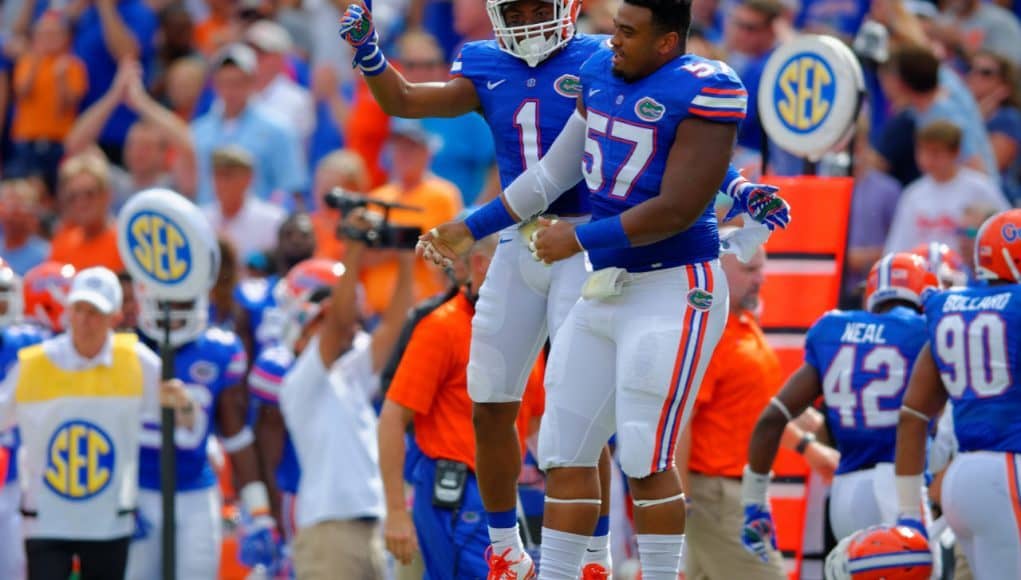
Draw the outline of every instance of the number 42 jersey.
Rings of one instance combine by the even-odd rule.
[[[1021,330],[1021,285],[996,285],[958,288],[930,297],[926,304],[929,337],[933,357],[945,388],[953,404],[953,422],[961,452],[981,451],[1021,452]]]
[[[925,342],[925,317],[905,307],[896,307],[882,314],[862,311],[831,311],[818,320],[807,333],[805,348],[805,362],[816,370],[822,383],[827,418],[841,455],[836,474],[842,474],[869,468],[878,463],[893,461],[899,412],[912,367]]]

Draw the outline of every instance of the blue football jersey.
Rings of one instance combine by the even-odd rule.
[[[174,360],[174,377],[182,381],[195,402],[195,426],[191,429],[177,429],[175,436],[176,448],[177,488],[180,492],[208,488],[216,483],[216,477],[208,461],[207,443],[214,426],[216,400],[220,393],[227,388],[240,383],[247,367],[247,357],[240,339],[232,332],[216,328],[209,328],[195,340],[178,348]],[[152,490],[160,490],[160,417],[144,416],[140,442],[140,488]]]
[[[274,346],[263,351],[257,358],[249,374],[248,380],[250,392],[258,404],[279,405],[279,395],[285,375],[294,363],[295,357],[292,351],[282,346]],[[283,454],[275,472],[277,484],[281,491],[296,494],[300,477],[300,469],[296,453],[289,435],[285,434]]]
[[[581,92],[579,72],[584,62],[601,46],[606,46],[607,36],[577,35],[563,48],[534,68],[527,65],[523,60],[503,52],[493,40],[466,43],[452,65],[451,74],[464,77],[473,83],[482,106],[482,113],[493,134],[501,185],[505,188],[530,167],[534,166],[548,150],[576,109],[577,99]],[[549,208],[550,213],[561,215],[589,214],[588,194],[584,184],[580,183],[559,197]]]
[[[805,362],[816,370],[822,382],[827,418],[841,455],[836,474],[842,474],[871,467],[879,462],[893,462],[899,412],[912,367],[925,341],[925,318],[911,309],[897,307],[881,314],[859,311],[832,311],[822,316],[807,333],[805,349]]]
[[[272,291],[279,280],[278,276],[272,275],[266,278],[255,278],[242,281],[235,287],[233,295],[234,301],[248,313],[250,338],[255,350],[254,356],[278,342],[282,331],[282,324],[279,316],[274,316],[276,312],[276,302]]]
[[[994,285],[956,288],[931,296],[926,302],[930,347],[944,385],[952,401],[955,432],[961,452],[984,450],[1021,453],[1021,353],[1021,285]]]
[[[744,118],[747,96],[741,81],[727,64],[687,54],[676,58],[645,78],[628,83],[612,73],[612,50],[604,48],[594,54],[581,68],[581,80],[588,127],[583,168],[590,199],[593,221],[614,216],[659,194],[666,164],[679,124],[690,117],[724,123],[738,123]],[[686,230],[656,243],[638,247],[592,250],[587,253],[594,268],[618,267],[637,272],[708,261],[717,258],[719,242],[716,217],[711,202],[697,221]]]
[[[3,329],[0,333],[0,381],[4,380],[11,369],[17,361],[17,353],[22,349],[42,342],[51,335],[48,331],[39,327],[25,324],[20,324]],[[17,451],[20,441],[17,426],[0,433],[0,445],[9,450],[11,458],[5,482],[9,483],[17,480],[18,472]]]

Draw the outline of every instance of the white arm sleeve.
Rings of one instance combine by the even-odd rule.
[[[581,166],[584,150],[587,127],[586,119],[576,110],[544,157],[534,166],[514,180],[504,192],[504,198],[515,214],[524,221],[542,212],[563,193],[579,182],[583,177]]]

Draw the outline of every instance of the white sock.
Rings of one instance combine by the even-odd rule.
[[[596,563],[604,565],[609,570],[611,566],[610,541],[610,536],[607,534],[602,536],[594,536],[590,537],[583,561],[583,564]]]
[[[682,555],[684,546],[684,535],[666,535],[638,534],[637,540],[643,580],[676,580],[680,572]]]
[[[580,575],[581,566],[590,537],[560,531],[544,527],[542,531],[542,537],[540,557],[539,580],[577,580]]]
[[[489,535],[493,549],[493,553],[497,555],[502,555],[508,548],[511,550],[507,555],[509,560],[514,560],[518,558],[524,550],[519,531],[519,526],[516,522],[513,527],[507,528],[500,528],[488,527]]]

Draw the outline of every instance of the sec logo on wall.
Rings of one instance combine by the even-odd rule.
[[[220,262],[219,247],[211,227],[203,214],[190,200],[170,190],[162,189],[151,189],[133,195],[118,214],[118,249],[131,276],[146,286],[146,290],[158,299],[169,300],[192,300],[207,293],[215,282]]]
[[[776,49],[765,65],[757,99],[761,120],[767,135],[783,149],[814,161],[835,148],[852,133],[864,93],[864,79],[860,65],[851,50],[835,38],[819,35],[802,35]]]
[[[116,459],[116,452],[113,442],[105,431],[93,423],[82,420],[69,420],[58,426],[47,445],[47,462],[43,475],[44,483],[51,491],[65,499],[76,501],[88,500],[105,490],[113,478]]]

